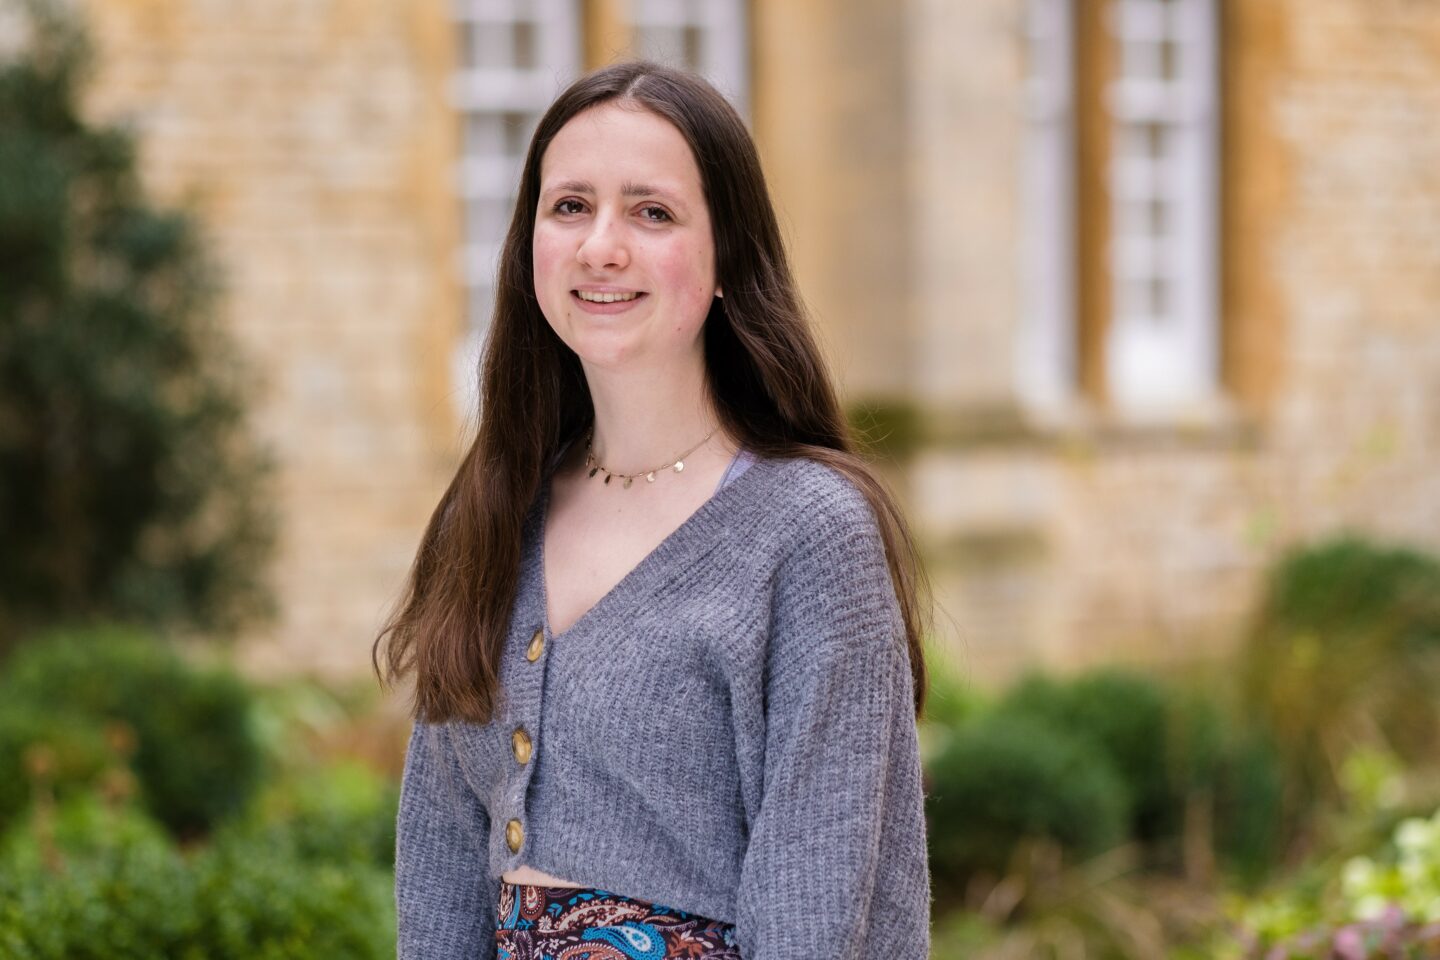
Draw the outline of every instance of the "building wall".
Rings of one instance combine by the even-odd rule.
[[[90,0],[85,5],[101,60],[88,107],[95,117],[130,125],[139,136],[144,182],[159,200],[191,207],[201,217],[225,284],[222,311],[257,379],[252,411],[255,427],[279,460],[276,495],[282,539],[272,575],[282,610],[278,624],[246,639],[241,648],[254,668],[358,675],[368,668],[369,644],[387,604],[393,599],[457,448],[447,358],[461,319],[454,271],[458,213],[453,187],[453,117],[445,101],[452,42],[444,4],[344,0],[296,5],[265,0]]]
[[[1152,661],[1218,655],[1234,644],[1266,564],[1287,544],[1344,526],[1440,547],[1440,184],[1440,6],[1405,0],[1224,0],[1223,351],[1228,409],[1196,421],[1127,425],[1084,389],[1071,417],[1045,426],[1023,411],[1014,376],[1022,295],[1025,0],[841,0],[751,4],[753,124],[802,285],[849,399],[905,408],[910,454],[891,476],[911,510],[936,582],[942,635],[972,676],[997,681],[1035,660],[1067,667],[1112,657]],[[282,621],[244,645],[255,668],[360,673],[386,605],[395,598],[427,515],[460,451],[449,357],[461,332],[454,115],[446,96],[455,40],[445,4],[337,0],[300,6],[196,0],[86,0],[103,56],[92,111],[137,128],[147,182],[161,198],[192,205],[203,217],[228,280],[225,315],[261,378],[254,421],[279,455],[283,542],[274,573]],[[592,64],[615,53],[619,0],[589,3],[586,54]]]
[[[1069,667],[1100,660],[1169,661],[1219,655],[1234,647],[1258,591],[1262,570],[1286,545],[1346,528],[1440,549],[1440,444],[1436,444],[1440,410],[1440,139],[1433,118],[1440,115],[1440,6],[1404,2],[1233,0],[1225,5],[1224,363],[1231,414],[1195,422],[1129,427],[1100,407],[1081,409],[1068,428],[990,432],[931,443],[911,465],[912,493],[961,665],[982,679],[999,679],[1036,660]],[[968,298],[922,347],[931,360],[959,355],[944,337],[961,335]],[[994,137],[994,126],[976,119],[956,144]],[[994,344],[974,337],[969,349],[993,360]],[[968,186],[974,208],[996,185]]]
[[[891,396],[907,392],[913,335],[914,244],[919,240],[911,222],[905,165],[909,144],[905,58],[907,25],[902,5],[860,0],[795,0],[785,3],[752,3],[754,102],[752,126],[798,281],[835,372],[852,396]]]
[[[916,333],[909,346],[907,384],[912,399],[939,412],[959,407],[979,411],[1014,402],[1013,356],[1020,287],[1020,200],[1018,174],[1023,144],[1023,5],[1013,0],[974,0],[962,4],[941,0],[913,0],[906,20],[905,97],[908,103],[907,163],[900,169],[908,182],[905,216],[911,232],[912,272],[904,290]]]
[[[1440,412],[1440,209],[1440,137],[1422,118],[1440,116],[1440,7],[1400,2],[1243,0],[1228,6],[1226,52],[1241,63],[1262,50],[1268,66],[1237,77],[1246,84],[1230,100],[1242,132],[1227,149],[1231,190],[1260,199],[1265,219],[1235,224],[1221,241],[1244,247],[1255,267],[1242,275],[1226,310],[1241,310],[1237,347],[1257,350],[1247,370],[1266,388],[1235,391],[1248,404],[1237,436],[1214,434],[1208,450],[1166,451],[1122,442],[1062,471],[1074,508],[1056,559],[1075,585],[1061,642],[1085,655],[1117,647],[1146,658],[1225,650],[1254,595],[1259,567],[1289,543],[1348,528],[1435,548],[1440,547],[1440,445],[1435,444]]]

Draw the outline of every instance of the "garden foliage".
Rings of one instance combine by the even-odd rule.
[[[252,719],[256,692],[226,670],[195,668],[152,638],[114,629],[27,642],[0,667],[0,954],[8,960],[122,960],[159,957],[199,960],[258,957],[293,960],[394,955],[393,872],[397,786],[355,763],[313,762],[278,778],[278,764],[263,762]]]
[[[1213,954],[1226,960],[1306,960],[1335,957],[1344,960],[1389,960],[1395,958],[1426,960],[1440,955],[1440,810],[1429,818],[1406,818],[1374,854],[1349,858],[1338,873],[1331,872],[1315,881],[1278,889],[1234,908],[1239,923],[1236,935],[1217,944]]]
[[[23,645],[3,662],[0,691],[0,773],[11,774],[0,788],[0,827],[24,805],[39,784],[65,795],[101,786],[98,777],[109,765],[132,776],[139,800],[154,818],[180,837],[205,833],[221,819],[240,811],[259,787],[263,757],[250,720],[251,695],[239,679],[226,670],[199,670],[144,632],[113,629],[48,635]]]
[[[223,633],[271,609],[263,575],[274,527],[260,495],[268,463],[246,432],[242,401],[243,377],[214,311],[218,286],[190,217],[152,205],[139,186],[133,137],[118,128],[91,123],[78,108],[91,65],[86,39],[60,5],[39,0],[9,0],[25,41],[15,52],[0,52],[0,544],[0,652],[33,627],[105,618]]]
[[[278,844],[251,844],[245,835],[219,837],[215,843],[186,854],[140,811],[82,796],[48,814],[38,811],[12,832],[0,853],[0,955],[17,960],[147,960],[159,956],[184,960],[324,960],[392,957],[395,939],[391,873],[367,860],[305,858]]]
[[[1127,811],[1123,782],[1088,742],[1024,717],[988,715],[962,728],[930,766],[927,805],[932,872],[938,885],[959,885],[976,873],[1003,873],[1020,843],[1028,839],[1049,838],[1077,857],[1098,854],[1123,840]]]
[[[1257,879],[1275,863],[1281,849],[1280,777],[1276,755],[1263,735],[1238,723],[1210,698],[1133,672],[1107,668],[1064,679],[1034,673],[1023,678],[986,709],[972,708],[956,729],[939,738],[943,745],[929,761],[928,813],[933,872],[941,888],[957,888],[978,873],[1002,873],[1024,840],[1053,841],[1072,865],[1125,843],[1138,843],[1152,868],[1181,869],[1187,847],[1198,845],[1244,878]]]
[[[1395,752],[1410,764],[1429,764],[1440,760],[1440,567],[1440,560],[1409,548],[1378,545],[1356,537],[1340,536],[1287,553],[1271,574],[1265,599],[1245,645],[1241,673],[1245,706],[1280,746],[1292,810],[1311,796],[1333,801],[1341,794],[1340,763],[1358,748],[1378,746]]]
[[[1440,560],[1418,551],[1343,536],[1296,548],[1280,558],[1235,663],[1166,681],[1112,667],[1066,678],[1031,674],[990,700],[966,692],[925,720],[928,826],[937,903],[936,957],[1159,957],[1261,960],[1429,958],[1440,954],[1440,816],[1403,820],[1389,843],[1377,842],[1418,799],[1431,805],[1440,768]],[[955,678],[941,676],[941,690],[960,689]],[[1230,903],[1228,925],[1218,904]]]

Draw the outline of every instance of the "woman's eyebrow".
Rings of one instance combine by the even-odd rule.
[[[630,182],[626,181],[622,186],[622,195],[633,198],[654,197],[662,198],[672,202],[679,202],[678,198],[673,194],[662,189],[647,184]]]
[[[543,192],[547,194],[557,192],[594,194],[595,189],[589,182],[580,180],[569,180],[550,185]]]

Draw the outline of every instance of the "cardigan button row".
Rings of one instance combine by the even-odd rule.
[[[512,750],[516,760],[522,765],[526,764],[532,755],[533,747],[531,739],[523,726],[518,726],[512,733]],[[513,818],[507,822],[505,829],[506,843],[511,853],[518,853],[524,842],[524,830],[521,820]],[[525,652],[526,660],[532,663],[536,662],[544,652],[545,641],[543,628],[536,630]]]
[[[520,765],[527,764],[533,753],[533,742],[523,726],[518,726],[513,730],[511,738],[513,755]],[[512,853],[518,853],[524,842],[524,829],[520,820],[512,818],[507,822],[505,830],[507,846]],[[532,663],[536,662],[544,652],[545,642],[543,627],[536,630],[525,652],[526,660]]]

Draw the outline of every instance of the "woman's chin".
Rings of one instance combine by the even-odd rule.
[[[604,370],[622,369],[633,364],[636,358],[641,352],[629,338],[610,336],[585,336],[570,345],[585,367]]]

